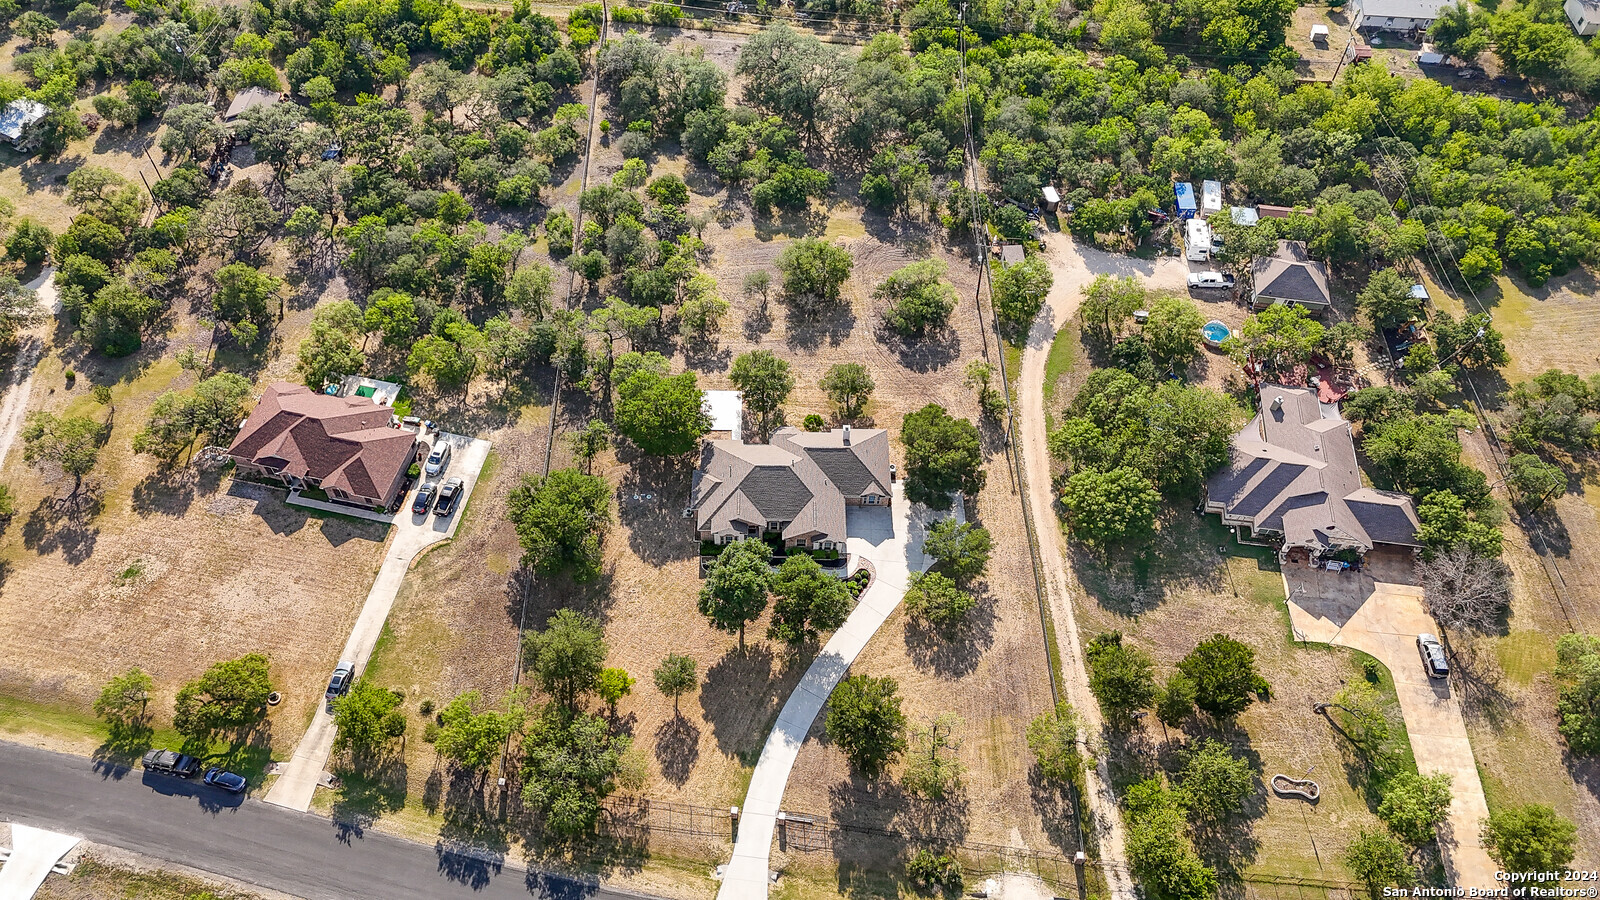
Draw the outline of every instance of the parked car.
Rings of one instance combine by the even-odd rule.
[[[1439,641],[1434,635],[1427,633],[1420,633],[1416,640],[1423,661],[1425,670],[1430,678],[1446,678],[1449,673],[1449,667],[1443,647]]]
[[[464,484],[462,478],[449,478],[440,487],[437,501],[434,510],[435,516],[446,517],[452,513],[463,490]]]
[[[147,770],[189,779],[200,770],[200,762],[196,758],[167,749],[156,749],[147,752],[142,759],[142,765]]]
[[[437,491],[437,485],[433,482],[428,482],[418,489],[412,508],[413,513],[419,515],[425,515],[432,505]]]
[[[1237,281],[1233,275],[1221,273],[1214,271],[1191,273],[1188,277],[1188,284],[1191,289],[1232,289]]]
[[[434,477],[441,475],[448,465],[451,455],[451,448],[449,442],[442,440],[436,440],[424,466],[424,471],[427,476]]]
[[[347,693],[354,676],[354,662],[341,661],[332,674],[325,696],[326,700],[330,702]]]
[[[231,793],[242,793],[247,785],[246,780],[241,776],[214,766],[208,769],[203,778],[204,784],[218,788]]]

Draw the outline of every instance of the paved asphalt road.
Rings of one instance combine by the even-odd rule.
[[[132,769],[97,766],[92,760],[0,742],[0,822],[15,822],[61,832],[313,900],[347,898],[396,900],[447,898],[574,900],[638,900],[639,896],[481,860],[370,831],[341,827],[328,819],[222,793],[198,783]]]

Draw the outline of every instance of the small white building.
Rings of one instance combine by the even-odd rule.
[[[1220,181],[1212,180],[1202,181],[1202,192],[1201,215],[1206,216],[1221,211],[1223,190]]]
[[[1566,0],[1564,10],[1578,35],[1588,37],[1600,32],[1600,0]]]
[[[732,441],[742,441],[742,392],[734,390],[704,390],[702,407],[712,419],[711,432],[728,432]]]
[[[37,136],[36,126],[49,114],[50,110],[46,105],[30,99],[21,98],[11,101],[0,114],[0,139],[19,150],[26,151],[30,148]]]
[[[1186,259],[1193,261],[1209,261],[1212,248],[1212,232],[1208,224],[1202,219],[1197,217],[1186,221],[1185,242]]]
[[[1382,31],[1403,32],[1428,29],[1438,17],[1440,10],[1449,4],[1448,0],[1356,0],[1353,7],[1353,22],[1356,30],[1366,32]]]

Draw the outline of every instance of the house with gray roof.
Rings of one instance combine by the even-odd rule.
[[[1323,263],[1312,258],[1304,242],[1280,240],[1274,255],[1256,259],[1252,266],[1254,308],[1260,310],[1279,303],[1289,303],[1303,306],[1314,312],[1327,308],[1331,302],[1327,268]]]
[[[747,537],[779,534],[784,547],[843,550],[845,546],[845,511],[847,506],[888,506],[891,481],[888,434],[883,429],[854,429],[846,426],[826,432],[806,432],[790,427],[777,430],[769,444],[747,444],[737,440],[709,440],[703,447],[700,465],[694,474],[689,504],[683,514],[694,519],[697,538],[723,545]]]
[[[1366,32],[1383,31],[1402,32],[1428,29],[1437,18],[1441,10],[1450,4],[1451,0],[1356,0],[1352,10],[1355,30]]]
[[[1281,560],[1301,548],[1313,562],[1346,550],[1362,555],[1380,545],[1420,548],[1416,533],[1419,524],[1412,500],[1405,495],[1362,486],[1351,428],[1335,404],[1319,402],[1316,389],[1264,384],[1260,389],[1258,414],[1234,437],[1230,463],[1212,476],[1206,486],[1205,511],[1218,514],[1241,540],[1278,546]]]

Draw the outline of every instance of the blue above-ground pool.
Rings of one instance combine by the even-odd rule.
[[[1209,346],[1218,347],[1231,335],[1230,329],[1225,324],[1218,320],[1211,320],[1202,327],[1202,337]]]

